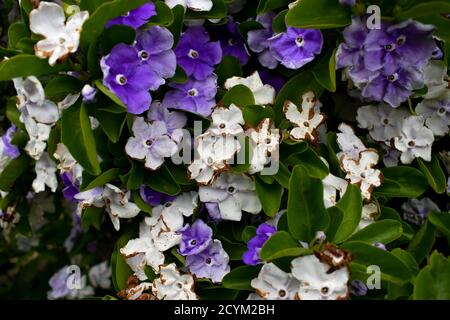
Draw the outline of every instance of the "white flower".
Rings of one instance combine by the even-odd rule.
[[[121,298],[127,300],[142,300],[144,291],[148,290],[152,287],[151,283],[147,282],[143,282],[138,284],[133,282],[134,283],[130,283],[130,280],[128,280],[127,287],[119,292],[118,295]],[[152,299],[152,297],[149,298]]]
[[[228,108],[224,107],[216,107],[211,115],[212,121],[211,125],[208,131],[215,135],[224,135],[222,134],[237,135],[242,134],[244,131],[242,127],[245,123],[241,109],[232,103]]]
[[[245,134],[249,136],[253,148],[252,157],[250,164],[249,173],[252,174],[262,171],[264,167],[270,160],[274,161],[279,160],[279,146],[281,138],[281,135],[278,129],[273,129],[273,124],[271,119],[267,118],[262,120],[256,129],[248,129]]]
[[[434,138],[433,132],[424,125],[425,119],[421,116],[411,116],[404,120],[402,126],[400,136],[395,138],[395,147],[402,152],[400,159],[405,164],[409,164],[416,158],[421,158],[427,161],[431,161],[431,151]]]
[[[366,227],[374,222],[379,218],[380,214],[380,209],[378,205],[374,202],[369,202],[371,203],[365,204],[363,205],[361,218],[357,228],[356,228],[355,232],[356,232]]]
[[[14,78],[13,81],[17,94],[18,99],[17,106],[19,110],[20,110],[28,104],[33,105],[37,105],[39,106],[43,104],[45,99],[45,95],[43,87],[39,80],[34,76],[30,76],[26,78]]]
[[[233,87],[237,85],[243,85],[249,88],[252,92],[255,100],[255,104],[262,105],[273,104],[275,99],[275,90],[272,86],[267,84],[263,84],[258,72],[256,70],[253,74],[246,78],[239,77],[235,76],[230,78],[226,80],[224,85],[225,89],[229,90]]]
[[[75,199],[78,200],[78,205],[77,212],[80,217],[81,215],[81,211],[86,208],[91,206],[100,207],[98,208],[105,206],[105,202],[103,198],[103,192],[104,188],[100,187],[95,187],[95,188],[85,191],[79,193],[74,196]]]
[[[102,196],[106,204],[106,211],[108,212],[115,229],[117,232],[120,228],[120,218],[132,218],[136,216],[140,211],[140,210],[136,204],[129,202],[130,196],[130,192],[125,192],[115,186],[110,184],[106,184],[103,190]]]
[[[325,177],[322,181],[323,187],[323,192],[324,204],[326,208],[328,208],[336,205],[337,201],[337,196],[339,195],[340,199],[345,193],[348,185],[347,181],[343,179],[333,175],[331,173]]]
[[[193,290],[194,284],[194,280],[191,274],[180,274],[176,267],[175,263],[168,264],[170,265],[160,267],[160,272],[159,277],[154,280],[152,284],[152,292],[158,299],[163,300],[197,300],[197,296]]]
[[[294,299],[299,287],[299,281],[290,274],[286,273],[280,269],[273,263],[264,264],[257,277],[251,281],[251,286],[256,289],[256,293],[261,298],[265,300],[292,300]]]
[[[325,119],[324,115],[320,113],[320,108],[322,105],[316,98],[313,92],[307,92],[302,97],[302,110],[300,112],[295,104],[289,101],[285,101],[284,110],[286,117],[294,126],[294,128],[290,132],[291,139],[296,140],[308,140],[312,142],[316,141],[318,137],[318,133],[317,128],[323,123]]]
[[[399,135],[402,120],[410,115],[406,109],[400,108],[393,108],[386,104],[383,103],[377,106],[370,105],[359,108],[357,112],[357,119],[359,127],[364,129],[368,129],[370,135],[375,141],[384,142],[388,142],[395,137]]]
[[[111,285],[111,271],[108,265],[108,261],[104,261],[100,263],[91,267],[88,272],[88,275],[91,285],[97,288],[108,289],[110,289]]]
[[[120,252],[124,257],[127,263],[133,271],[135,276],[136,276],[141,280],[147,280],[147,276],[144,271],[145,266],[149,266],[156,270],[164,263],[164,256],[154,245],[152,237],[140,237],[140,238],[129,240],[126,246],[120,249]]]
[[[336,155],[339,159],[343,156],[350,158],[354,160],[358,160],[361,152],[367,150],[367,149],[361,140],[355,134],[353,128],[346,124],[343,123],[339,125],[338,130],[341,131],[337,133],[337,143],[342,151]]]
[[[372,168],[379,162],[379,157],[376,150],[368,149],[361,152],[358,161],[344,156],[341,159],[341,166],[344,172],[346,172],[346,177],[351,183],[359,186],[364,199],[370,200],[372,191],[376,187],[380,186],[382,182],[382,174],[380,170]]]
[[[189,165],[188,169],[190,174],[190,179],[194,179],[201,184],[208,184],[213,180],[216,172],[225,170],[229,165],[229,163],[240,150],[241,149],[241,145],[239,141],[235,136],[229,135],[215,135],[207,131],[207,132],[196,137],[196,149],[198,156],[194,159],[193,163]]]
[[[45,191],[45,186],[48,186],[52,192],[56,191],[58,184],[57,180],[56,173],[57,168],[54,162],[47,153],[43,153],[39,160],[36,162],[35,169],[37,175],[32,184],[33,190],[38,193],[44,191]]]
[[[218,205],[222,219],[236,221],[240,221],[242,216],[242,210],[254,214],[261,212],[261,204],[256,194],[254,182],[251,178],[243,174],[237,174],[229,172],[225,172],[221,174],[211,186],[201,186],[199,190],[199,197],[202,202],[211,202],[218,203]]]
[[[151,217],[145,217],[145,224],[149,226],[152,239],[156,248],[160,251],[165,251],[181,242],[181,235],[177,231],[183,227],[184,221],[184,216],[188,217],[191,216],[198,205],[198,193],[194,191],[182,193],[172,202],[168,202],[153,208]]]
[[[343,267],[333,271],[329,265],[322,262],[314,255],[308,255],[294,259],[291,264],[293,276],[301,282],[297,294],[297,298],[301,300],[330,300],[347,299],[349,295],[347,283],[349,280],[349,271],[347,267]]]
[[[174,8],[177,5],[182,5],[185,9],[188,8],[191,10],[196,11],[209,11],[213,8],[213,4],[212,0],[165,0],[165,2],[170,8]]]
[[[30,28],[33,33],[41,35],[45,39],[39,40],[35,46],[35,55],[41,58],[49,58],[49,64],[53,66],[57,61],[67,58],[70,53],[76,52],[78,48],[80,35],[83,24],[89,16],[89,11],[84,11],[75,13],[66,20],[62,7],[54,3],[44,2],[40,2],[39,7],[31,11],[30,16]]]
[[[445,61],[435,60],[430,60],[429,64],[425,67],[424,72],[424,80],[425,84],[428,89],[427,94],[423,97],[426,99],[433,99],[437,98],[443,94],[448,90],[448,85],[449,85],[447,77],[447,67]]]
[[[60,112],[67,109],[76,103],[79,98],[81,94],[80,93],[76,93],[74,94],[68,94],[62,101],[58,102],[57,106]]]
[[[444,94],[439,97],[435,99],[427,100],[423,100],[416,108],[417,114],[424,117],[426,126],[432,131],[434,135],[438,136],[442,136],[446,135],[449,131],[450,119],[450,90],[446,90]]]

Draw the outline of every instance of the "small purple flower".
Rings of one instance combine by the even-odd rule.
[[[74,180],[73,182],[72,176],[69,172],[65,172],[61,174],[61,179],[64,186],[62,190],[65,199],[69,200],[71,202],[77,202],[77,201],[74,196],[80,192],[79,187],[79,186]]]
[[[243,256],[243,262],[248,265],[256,265],[262,262],[259,256],[259,253],[264,244],[270,237],[273,234],[277,231],[275,227],[267,223],[263,223],[258,226],[256,231],[256,235],[251,239],[249,241],[247,245],[248,249]]]
[[[152,83],[149,89],[155,91],[162,85],[166,83],[164,79],[172,77],[175,73],[176,67],[176,56],[172,49],[173,44],[174,42],[172,33],[168,29],[158,26],[153,26],[143,31],[138,31],[136,39],[136,48],[138,51],[138,55],[142,63],[147,66],[148,77],[153,79]]]
[[[188,76],[191,76],[198,80],[204,80],[214,72],[214,66],[221,62],[222,54],[222,50],[218,41],[214,42],[210,42],[210,37],[207,31],[202,27],[190,27],[182,34],[175,50],[177,62],[184,70]]]
[[[155,101],[151,106],[147,114],[147,119],[150,121],[161,121],[165,123],[168,132],[171,136],[175,131],[175,130],[183,128],[187,122],[187,116],[183,112],[175,111],[170,111],[166,108],[162,106],[161,102]]]
[[[247,49],[244,41],[238,31],[239,23],[235,22],[233,18],[229,15],[227,24],[225,26],[221,26],[216,35],[220,41],[223,56],[233,56],[237,58],[242,65],[246,65],[250,57],[250,55]]]
[[[280,33],[269,39],[270,47],[272,53],[277,60],[281,62],[281,64],[290,69],[298,69],[310,62],[316,57],[314,56],[321,53],[323,44],[323,38],[320,30],[314,29],[306,29],[291,27],[287,27],[286,32]]]
[[[151,87],[155,87],[155,82],[159,81],[149,72],[148,68],[145,64],[141,64],[141,60],[135,47],[130,46],[123,44],[118,44],[112,50],[110,54],[102,58],[101,62],[102,70],[104,75],[103,84],[116,94],[121,101],[127,106],[129,112],[135,114],[139,114],[147,110],[151,103],[152,98],[148,91]]]
[[[378,101],[383,101],[394,107],[398,107],[401,103],[405,102],[412,93],[413,90],[420,89],[423,85],[423,75],[420,71],[413,67],[406,69],[398,69],[394,71],[382,70],[373,76],[370,80],[364,87],[361,93],[363,97]]]
[[[148,204],[153,207],[155,207],[161,204],[174,201],[176,198],[176,196],[172,196],[161,193],[150,188],[146,186],[142,185],[140,189],[140,195],[143,200]]]
[[[190,255],[186,257],[186,265],[192,273],[198,277],[211,279],[214,283],[221,282],[223,278],[230,270],[229,261],[229,257],[225,250],[222,247],[222,243],[218,240],[214,240],[208,247],[201,252],[195,255]]]
[[[69,294],[70,291],[67,285],[67,282],[69,274],[67,271],[68,266],[64,266],[50,278],[49,283],[51,290],[49,293],[49,297],[53,299],[59,299],[64,297]]]
[[[279,74],[274,71],[272,71],[265,69],[259,69],[258,72],[263,83],[271,85],[278,93],[281,90],[285,83],[285,79]]]
[[[341,5],[354,6],[356,4],[356,0],[339,0],[339,2]]]
[[[2,137],[3,147],[3,153],[12,159],[15,159],[20,156],[20,152],[18,147],[17,146],[12,144],[11,142],[17,130],[17,128],[15,125],[11,125]]]
[[[422,199],[408,199],[401,207],[403,211],[403,219],[415,225],[420,226],[424,224],[430,212],[441,212],[440,208],[429,198],[424,198]]]
[[[364,296],[367,294],[368,290],[368,289],[364,283],[365,282],[363,282],[359,280],[354,280],[350,282],[349,289],[350,291],[353,295],[358,296]]]
[[[376,242],[372,244],[373,246],[379,249],[387,251],[386,250],[386,248],[384,244],[380,242]]]
[[[162,102],[162,105],[167,108],[179,109],[199,114],[203,116],[209,116],[213,110],[211,109],[216,105],[215,96],[217,92],[217,76],[213,74],[204,80],[198,80],[190,79],[186,82],[181,84],[177,83],[172,83],[168,85],[174,89],[167,92]]]
[[[221,221],[222,219],[219,208],[218,203],[214,203],[210,202],[211,203],[205,203],[205,207],[207,211],[208,215],[213,222],[217,223]]]
[[[145,167],[154,170],[158,169],[164,162],[164,158],[172,156],[177,150],[177,145],[169,136],[164,122],[160,121],[155,121],[151,123],[146,121],[141,117],[137,117],[133,124],[132,129],[134,136],[130,137],[125,147],[125,150],[128,155],[134,159],[145,160]]]
[[[197,254],[201,252],[207,248],[210,244],[212,240],[212,229],[205,223],[201,219],[197,219],[190,227],[188,223],[181,229],[177,232],[182,234],[182,239],[179,245],[179,253],[184,256],[188,256]]]
[[[430,25],[425,25],[412,20],[408,20],[399,24],[379,29],[371,30],[367,36],[365,43],[364,55],[365,67],[371,71],[375,71],[383,69],[391,73],[400,66],[406,67],[413,66],[417,68],[421,68],[425,66],[431,57],[433,52],[436,48],[436,44],[432,36],[434,31],[434,27]]]
[[[274,57],[269,47],[269,38],[273,37],[272,24],[273,18],[275,17],[275,13],[271,12],[268,12],[257,16],[256,21],[260,23],[263,27],[263,29],[252,30],[247,33],[247,37],[249,48],[254,52],[258,53],[258,59],[262,66],[272,69],[276,68],[279,62]]]
[[[146,23],[149,19],[157,14],[155,5],[153,2],[149,2],[116,18],[111,20],[106,24],[106,29],[114,25],[127,25],[135,29],[139,28]]]

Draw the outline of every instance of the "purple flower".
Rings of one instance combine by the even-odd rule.
[[[114,25],[127,25],[135,29],[139,28],[143,25],[152,17],[156,15],[156,8],[153,2],[149,2],[116,18],[111,20],[106,24],[106,29]]]
[[[133,123],[132,129],[134,136],[130,137],[125,147],[126,154],[135,159],[145,160],[145,167],[154,170],[158,169],[164,162],[164,158],[172,156],[177,150],[177,145],[169,136],[164,122],[160,121],[155,121],[151,123],[147,122],[141,117],[137,117]]]
[[[172,33],[168,29],[158,26],[153,26],[144,31],[138,31],[136,41],[136,48],[138,51],[138,55],[143,64],[147,66],[148,77],[151,77],[153,80],[149,89],[152,90],[157,90],[161,85],[165,84],[165,78],[170,78],[175,74],[176,66],[176,56],[172,49],[173,44],[174,42]]]
[[[356,0],[339,0],[339,2],[341,5],[354,6],[356,4]]]
[[[279,62],[274,57],[269,47],[269,38],[273,37],[272,24],[273,18],[275,17],[275,13],[271,12],[268,12],[257,16],[256,21],[260,23],[263,27],[263,29],[252,30],[247,33],[247,37],[248,43],[250,49],[258,54],[258,59],[262,66],[272,69],[277,67]]]
[[[65,172],[61,174],[61,179],[64,186],[62,190],[65,199],[66,199],[72,202],[77,202],[77,201],[74,196],[80,192],[79,187],[79,185],[74,181],[73,180],[72,176],[69,172]]]
[[[139,114],[149,109],[152,99],[148,91],[151,87],[155,87],[155,83],[160,83],[150,72],[146,64],[141,64],[141,60],[135,47],[129,46],[121,43],[115,46],[112,50],[110,54],[102,58],[101,62],[102,70],[104,75],[103,84],[116,94],[121,101],[127,106],[129,112],[135,114]]]
[[[262,262],[259,256],[259,252],[264,244],[270,237],[273,234],[277,231],[275,227],[267,223],[263,223],[258,226],[256,231],[256,235],[251,239],[249,241],[247,245],[248,249],[243,256],[243,262],[248,265],[256,265]]]
[[[49,283],[51,290],[49,293],[49,297],[53,299],[59,299],[64,297],[69,294],[70,291],[67,285],[67,282],[69,274],[67,271],[68,266],[65,266],[62,268],[50,278]]]
[[[16,126],[15,125],[11,125],[2,137],[3,147],[3,153],[12,159],[16,159],[20,154],[19,148],[15,145],[14,146],[11,142],[17,130]]]
[[[205,207],[207,211],[208,215],[213,222],[217,223],[221,221],[222,219],[219,208],[218,203],[215,203],[211,202],[209,203],[205,203]]]
[[[306,29],[291,27],[287,27],[286,32],[278,34],[269,39],[270,49],[276,59],[281,62],[281,64],[290,69],[298,69],[313,60],[317,54],[319,54],[322,50],[323,42],[323,38],[320,30],[314,29]]]
[[[81,218],[77,213],[76,211],[73,211],[72,216],[72,228],[68,236],[65,240],[64,242],[64,246],[67,252],[71,251],[75,244],[75,242],[78,236],[82,231]]]
[[[236,57],[243,66],[249,61],[250,55],[247,49],[244,41],[238,31],[239,23],[235,22],[232,17],[228,16],[228,21],[226,25],[220,27],[216,34],[220,41],[223,56],[227,56],[227,55]]]
[[[363,282],[359,280],[352,280],[349,287],[351,293],[356,296],[364,296],[367,294],[368,290],[368,289],[364,283],[365,282]]]
[[[272,71],[265,69],[260,69],[258,72],[263,83],[271,85],[277,92],[279,92],[285,83],[284,77],[274,71]]]
[[[212,229],[205,223],[201,219],[197,219],[190,227],[188,223],[181,229],[178,232],[182,234],[182,239],[179,245],[179,253],[184,256],[188,256],[197,254],[201,252],[207,248],[210,244],[212,240]]]
[[[141,197],[145,202],[153,207],[175,200],[176,196],[172,196],[161,193],[143,185],[140,189],[140,195]]]
[[[184,70],[188,76],[192,76],[198,80],[204,80],[213,73],[215,64],[220,63],[222,56],[222,50],[219,42],[210,42],[210,37],[207,31],[202,27],[190,27],[182,34],[175,50],[177,62]]]
[[[195,255],[190,255],[186,257],[186,265],[192,273],[198,277],[211,279],[214,282],[221,282],[223,278],[230,270],[229,261],[229,257],[225,250],[222,247],[222,243],[218,240],[214,240],[208,247],[201,252]]]
[[[177,83],[172,83],[168,85],[174,89],[167,92],[162,102],[162,105],[167,108],[179,109],[199,114],[203,116],[208,116],[211,114],[212,110],[216,103],[215,98],[217,91],[217,76],[213,74],[204,80],[200,80],[190,79],[186,82],[181,84]]]
[[[173,134],[175,130],[183,128],[187,122],[187,116],[183,112],[175,111],[170,111],[166,108],[162,106],[162,105],[159,101],[155,101],[151,106],[150,110],[148,112],[147,116],[148,120],[153,121],[163,121],[166,125],[167,130],[169,134]]]
[[[364,56],[365,68],[371,71],[376,71],[382,68],[391,73],[400,66],[406,67],[413,66],[420,68],[424,67],[428,62],[432,56],[433,51],[436,49],[436,44],[432,36],[434,31],[434,27],[430,25],[425,25],[412,20],[408,20],[396,25],[386,27],[379,30],[375,29],[370,31],[365,41]]]
[[[423,85],[423,75],[420,71],[413,67],[406,69],[399,69],[390,71],[384,69],[372,77],[362,90],[362,96],[377,101],[383,101],[394,107],[398,107],[401,103],[405,102],[412,93],[413,90],[421,88]]]

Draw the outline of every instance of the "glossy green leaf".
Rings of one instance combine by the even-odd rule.
[[[223,98],[223,103],[227,106],[234,104],[240,107],[246,107],[244,106],[254,105],[255,103],[254,97],[252,92],[247,86],[241,85],[237,85],[233,87],[226,93],[225,94]]]
[[[412,254],[418,263],[421,263],[429,253],[431,251],[435,241],[435,237],[436,231],[434,226],[427,220],[425,223],[416,234],[409,244],[407,250],[408,252]]]
[[[335,58],[336,52],[335,48],[333,51],[323,56],[315,67],[312,72],[316,80],[326,89],[331,92],[336,92],[336,62]]]
[[[414,289],[413,298],[416,300],[450,300],[450,259],[441,254],[436,251],[431,256],[430,263],[419,272],[414,282]]]
[[[337,230],[333,240],[337,243],[340,243],[346,240],[354,231],[358,225],[360,221],[362,212],[362,201],[360,189],[357,186],[349,184],[345,193],[341,199],[337,202],[336,206],[343,214],[342,220]]]
[[[437,230],[438,230],[443,233],[446,237],[450,238],[450,213],[448,212],[431,212],[428,216],[428,218],[429,222],[435,226]]]
[[[239,290],[243,290],[254,291],[250,284],[251,280],[257,277],[260,270],[262,266],[241,266],[236,268],[235,268],[225,275],[222,282],[223,287],[231,289]]]
[[[17,158],[10,161],[6,166],[0,173],[0,190],[5,191],[9,191],[13,189],[14,182],[16,181],[18,177],[24,173],[28,168],[30,160],[26,155],[22,155]]]
[[[383,244],[387,244],[397,239],[401,236],[403,231],[401,222],[387,219],[383,220],[377,221],[371,224],[360,230],[351,236],[347,241],[361,241],[370,244],[377,242],[379,242]]]
[[[276,183],[270,185],[266,184],[260,179],[257,176],[255,179],[256,192],[260,201],[262,205],[263,211],[270,217],[274,217],[277,212],[279,211],[281,203],[281,199],[284,191],[283,187]]]
[[[272,119],[276,118],[275,117],[274,111],[272,107],[268,106],[252,105],[248,105],[243,108],[242,109],[243,117],[245,121],[245,123],[253,127],[257,127],[260,123],[262,121],[267,118]]]
[[[293,154],[288,157],[286,163],[293,165],[301,165],[307,168],[308,174],[313,177],[320,179],[324,179],[329,173],[329,170],[325,163],[321,160],[318,154],[312,149],[308,147],[304,152],[298,153]]]
[[[400,166],[395,167],[385,168],[381,170],[384,176],[384,181],[381,187],[375,189],[374,193],[381,196],[401,198],[405,197],[412,198],[420,197],[426,190],[429,187],[425,176],[418,170],[412,167]]]
[[[92,225],[95,229],[100,230],[101,226],[101,224],[105,215],[105,209],[103,208],[98,208],[93,206],[89,206],[91,207],[86,208],[82,214],[81,219],[81,223],[84,230],[87,230]]]
[[[113,47],[118,44],[122,43],[130,45],[135,41],[136,35],[136,31],[129,26],[123,25],[114,25],[104,30],[101,39],[101,43],[103,51],[105,55],[111,51]]]
[[[260,256],[262,260],[267,261],[271,261],[279,258],[288,257],[296,257],[308,254],[312,254],[312,251],[310,249],[306,249],[300,246],[299,242],[292,238],[290,234],[285,231],[278,231],[269,238],[265,243],[260,252]]]
[[[86,186],[81,185],[81,190],[84,191],[92,189],[92,188],[104,186],[105,184],[109,183],[119,177],[119,175],[123,172],[121,169],[117,168],[112,168],[102,173],[97,177],[93,180],[89,182]]]
[[[434,154],[430,162],[423,161],[422,159],[417,159],[417,161],[421,170],[424,174],[427,179],[428,183],[433,189],[436,193],[441,194],[445,192],[447,187],[447,182],[446,177],[442,169],[438,159]]]
[[[180,186],[178,185],[165,165],[162,165],[158,170],[154,171],[146,171],[145,175],[144,184],[145,184],[155,190],[167,194],[174,195],[178,194],[181,190]]]

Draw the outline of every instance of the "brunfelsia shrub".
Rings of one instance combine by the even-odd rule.
[[[444,1],[242,0],[63,0],[59,1],[0,0],[0,97],[2,138],[0,142],[0,242],[0,297],[7,298],[77,299],[91,297],[110,299],[406,299],[448,299],[450,222],[448,207],[450,160],[449,144],[450,100],[448,65],[450,54],[450,2]]]

